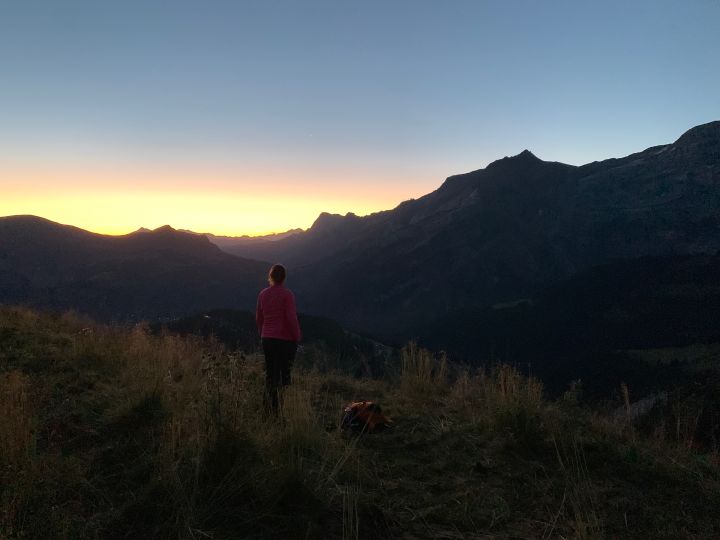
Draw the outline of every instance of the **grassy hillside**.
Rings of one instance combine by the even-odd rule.
[[[151,334],[144,326],[127,329],[99,325],[72,314],[52,315],[7,308],[0,310],[0,538],[473,538],[718,538],[720,530],[716,514],[720,499],[720,467],[716,454],[692,450],[692,415],[670,427],[661,418],[640,430],[624,415],[604,416],[577,405],[578,386],[556,401],[544,400],[541,384],[505,366],[470,373],[456,372],[418,347],[406,347],[398,375],[381,380],[357,379],[339,374],[297,373],[278,419],[262,413],[262,362],[260,357],[228,351],[218,344],[189,337]],[[392,430],[375,434],[346,434],[336,430],[344,403],[357,398],[377,399],[396,423]]]

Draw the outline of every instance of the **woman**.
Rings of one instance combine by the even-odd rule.
[[[268,279],[270,286],[264,289],[259,293],[256,312],[256,320],[258,331],[260,335],[265,358],[266,380],[266,398],[271,411],[277,411],[279,394],[283,387],[290,384],[290,372],[297,348],[297,344],[301,338],[301,332],[297,316],[294,294],[284,286],[286,271],[282,265],[276,263],[270,270]]]

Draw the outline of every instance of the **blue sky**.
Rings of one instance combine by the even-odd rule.
[[[431,190],[450,174],[476,169],[495,159],[529,148],[541,158],[577,164],[622,155],[672,141],[692,126],[720,118],[720,0],[603,2],[567,1],[332,1],[280,2],[162,1],[0,1],[0,167],[13,165],[0,181],[4,187],[37,182],[38,171],[22,175],[23,167],[92,168],[96,189],[118,184],[118,175],[102,176],[107,169],[157,170],[155,190],[173,188],[173,170],[187,168],[197,171],[195,188],[204,190],[216,169],[238,171],[238,191],[266,171],[286,189],[301,189],[313,179],[337,194],[389,187],[387,205]],[[357,210],[348,194],[346,210]]]

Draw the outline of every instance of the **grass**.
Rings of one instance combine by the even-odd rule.
[[[168,335],[152,336],[145,327],[121,328],[98,325],[76,314],[54,315],[6,307],[0,310],[0,538],[350,538],[717,538],[720,532],[715,514],[720,498],[720,468],[715,457],[691,449],[682,439],[644,436],[631,424],[580,407],[574,389],[557,402],[544,399],[541,383],[505,365],[479,371],[450,370],[448,362],[410,343],[404,350],[397,377],[375,380],[306,371],[295,373],[277,417],[265,414],[262,399],[264,376],[261,356],[228,351],[216,343]],[[362,399],[377,400],[394,420],[393,429],[379,434],[346,434],[337,429],[345,403]]]

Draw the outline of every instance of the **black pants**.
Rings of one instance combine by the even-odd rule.
[[[278,395],[280,390],[291,382],[291,370],[294,360],[297,348],[296,342],[273,338],[262,338],[262,343],[265,359],[266,381],[266,398],[268,406],[273,410],[277,410],[278,406]]]

